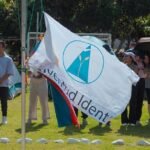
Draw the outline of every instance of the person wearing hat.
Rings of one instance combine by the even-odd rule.
[[[0,96],[1,104],[2,116],[2,120],[1,124],[7,124],[7,101],[9,96],[8,92],[9,93],[8,85],[9,83],[9,79],[8,81],[9,76],[13,75],[13,62],[11,58],[7,55],[5,53],[5,45],[4,41],[0,41]]]
[[[138,125],[142,125],[140,121],[142,114],[142,109],[144,96],[145,86],[145,81],[146,75],[143,60],[144,62],[144,56],[142,52],[136,51],[135,56],[135,60],[137,64],[137,73],[140,78],[140,79],[137,83],[137,100],[136,115],[136,124]]]
[[[136,87],[134,84],[132,87],[132,91],[131,98],[129,104],[129,114],[128,111],[127,107],[121,115],[121,120],[122,126],[125,126],[129,124],[129,125],[134,126],[135,126],[136,122],[136,110],[137,98],[136,100],[137,96],[137,92]],[[135,54],[132,52],[124,52],[123,62],[131,69],[136,73],[137,73],[135,59]]]

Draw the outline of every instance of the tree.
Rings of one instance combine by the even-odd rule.
[[[1,21],[0,28],[0,34],[1,32],[3,36],[14,36],[19,35],[20,30],[19,32],[18,28],[19,30],[19,23],[17,13],[17,9],[16,4],[14,0],[7,0],[5,1],[1,0],[0,3],[0,23]]]
[[[115,35],[119,35],[122,38],[133,38],[137,37],[137,38],[141,36],[141,35],[144,36],[143,32],[144,30],[144,24],[141,24],[143,23],[139,21],[141,17],[141,16],[148,19],[146,16],[150,14],[150,4],[149,0],[116,0],[116,8],[117,6],[120,10],[118,14],[116,22],[114,19],[113,24],[113,34],[114,36],[116,32],[117,34]]]
[[[149,0],[64,0],[38,0],[40,1],[32,0],[28,0],[28,22],[27,31],[36,31],[36,16],[38,11],[40,14],[40,21],[39,25],[40,27],[40,31],[45,31],[44,25],[43,12],[42,14],[43,9],[45,11],[65,26],[74,32],[111,32],[115,38],[116,35],[122,38],[138,36],[149,33],[147,32],[144,26],[147,26],[147,24],[143,23],[142,20],[149,20],[150,8],[150,4]],[[20,30],[19,28],[20,24],[20,5],[19,0],[0,0],[0,22],[2,22],[0,25],[0,31],[5,35],[15,35],[20,36]]]

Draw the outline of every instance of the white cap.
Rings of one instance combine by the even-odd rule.
[[[124,55],[129,56],[131,56],[134,61],[135,59],[135,54],[132,52],[124,52]]]

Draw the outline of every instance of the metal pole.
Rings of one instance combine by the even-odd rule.
[[[30,32],[28,32],[27,35],[27,49],[26,53],[27,57],[29,57],[30,47]]]
[[[26,138],[25,131],[25,57],[26,41],[26,27],[27,23],[26,25],[27,19],[27,7],[26,0],[22,0],[21,3],[21,41],[22,57],[22,101],[21,105],[22,113],[21,117],[22,121],[22,132],[21,130],[22,136],[22,150],[25,150],[25,136]]]

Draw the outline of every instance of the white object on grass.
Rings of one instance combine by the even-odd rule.
[[[97,139],[93,140],[92,139],[91,144],[101,144],[103,142],[101,140]]]
[[[25,143],[32,143],[32,139],[30,138],[25,138]],[[23,142],[23,138],[21,138],[17,140],[17,143],[22,143]]]
[[[145,140],[140,140],[135,144],[142,146],[150,146],[150,142],[149,142]]]
[[[119,139],[114,141],[111,143],[114,145],[124,145],[125,143],[123,139]]]
[[[64,140],[60,139],[56,140],[53,141],[56,143],[64,143]]]
[[[9,143],[11,141],[7,138],[5,137],[1,137],[3,138],[0,138],[0,143]]]
[[[36,141],[36,142],[44,144],[47,144],[48,142],[48,140],[44,138],[41,138]]]
[[[86,138],[82,138],[79,140],[83,143],[87,144],[91,141],[90,140]]]
[[[81,141],[79,139],[73,138],[68,138],[67,141],[67,143],[72,143],[70,144],[75,143],[79,143]]]

